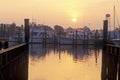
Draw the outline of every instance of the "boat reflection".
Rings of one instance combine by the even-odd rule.
[[[18,56],[11,60],[6,62],[1,60],[4,60],[1,58],[5,55],[4,54],[0,54],[0,80],[28,80],[28,51],[26,50],[27,51],[22,51],[24,52],[18,55]],[[14,53],[9,53],[12,54]]]
[[[101,80],[120,80],[120,68],[119,70],[120,64],[120,60],[119,56],[109,54],[104,51],[103,50],[102,59],[102,67]]]
[[[36,44],[31,44],[29,47],[29,80],[101,80],[101,65],[102,49],[99,47],[93,45],[89,46],[81,45],[77,46],[67,45],[47,45],[49,44],[42,46],[44,45]]]
[[[97,63],[97,59],[99,55],[101,48],[101,47],[90,45],[92,46],[83,45],[75,46],[77,45],[72,46],[74,45],[60,45],[62,46],[55,45],[57,46],[53,45],[43,45],[45,46],[36,44],[31,44],[29,47],[29,53],[33,60],[36,59],[44,59],[45,57],[51,53],[58,54],[59,56],[59,61],[61,58],[61,53],[67,53],[69,55],[73,56],[73,60],[76,62],[77,61],[81,61],[88,58],[89,57],[94,54],[95,60],[96,64]]]

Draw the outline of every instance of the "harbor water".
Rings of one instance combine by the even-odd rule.
[[[57,46],[49,45],[41,46],[43,45],[33,44],[35,45],[30,45],[29,52],[29,73],[28,71],[29,77],[28,75],[28,80],[81,80],[101,80],[101,75],[102,57],[102,49],[100,47],[94,46],[90,46],[82,45],[78,46],[66,45]]]
[[[77,45],[79,46],[73,45],[47,45],[35,44],[31,44],[30,43],[29,48],[27,51],[23,51],[17,58],[13,58],[15,59],[10,61],[10,63],[7,59],[7,62],[3,61],[2,61],[5,56],[4,54],[0,54],[0,80],[120,80],[120,73],[119,75],[120,69],[118,68],[120,65],[119,66],[120,62],[119,56],[108,54],[104,51],[103,50],[101,45],[101,47],[98,45]]]

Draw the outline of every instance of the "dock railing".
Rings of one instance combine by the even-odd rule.
[[[28,44],[24,43],[14,46],[10,47],[9,48],[0,50],[0,66],[4,66],[8,64],[18,58],[21,54],[25,53],[25,51],[28,51]]]
[[[104,46],[104,50],[108,53],[114,55],[120,56],[120,46],[116,45],[109,44],[105,44]]]

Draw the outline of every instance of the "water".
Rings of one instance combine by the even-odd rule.
[[[62,46],[64,45],[59,46],[49,45],[43,46],[39,44],[32,44],[34,45],[29,45],[29,53],[27,50],[23,52],[16,58],[13,58],[15,59],[10,61],[6,60],[4,62],[4,57],[7,56],[9,56],[9,54],[15,54],[11,53],[0,54],[0,80],[120,80],[120,71],[119,67],[120,65],[120,61],[119,56],[111,55],[102,50],[102,48],[97,46],[92,45],[90,46],[85,46],[81,45],[76,47],[77,46],[66,45]]]
[[[37,45],[32,45],[30,46],[29,59],[29,69],[28,80],[81,80],[79,79],[86,80],[101,80],[101,73],[102,53],[102,49],[98,48],[95,46],[77,46],[70,46],[72,45],[66,46],[68,45],[62,46],[52,46],[50,45],[44,46],[36,44]]]

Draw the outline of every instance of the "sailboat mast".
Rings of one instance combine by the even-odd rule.
[[[115,5],[114,7],[114,40],[115,38]]]

